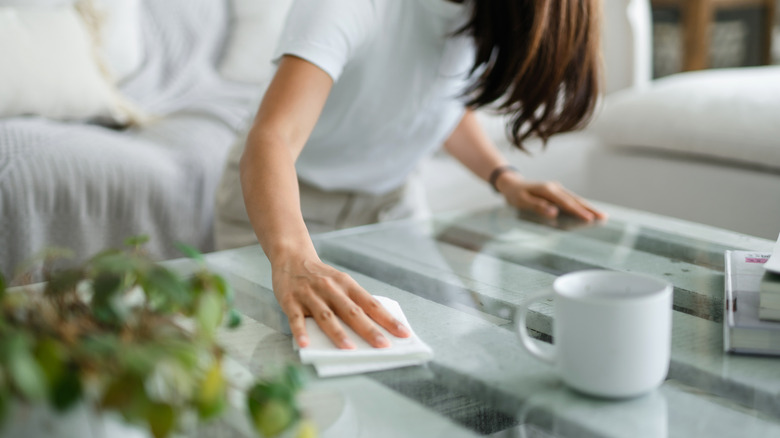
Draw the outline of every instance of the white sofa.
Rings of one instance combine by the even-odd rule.
[[[592,129],[601,143],[590,151],[585,165],[587,169],[586,194],[597,199],[708,224],[774,240],[780,232],[780,66],[705,71],[681,74],[659,80],[646,90],[622,92],[609,97]]]
[[[651,82],[651,19],[648,0],[611,0],[604,3],[605,11],[603,46],[606,69],[606,96],[592,125],[583,132],[560,135],[553,138],[544,151],[538,143],[530,142],[531,155],[514,152],[505,139],[501,121],[485,114],[485,120],[492,137],[528,178],[557,180],[587,198],[694,221],[774,240],[780,231],[780,66],[707,71],[680,74]],[[422,172],[429,188],[428,196],[434,211],[496,204],[502,202],[485,184],[468,175],[448,157],[439,156],[424,165]]]
[[[106,39],[122,46],[139,37],[142,44],[116,59],[119,70],[134,69],[119,84],[119,91],[156,119],[147,126],[121,130],[82,120],[60,120],[53,116],[6,116],[9,99],[0,100],[0,271],[10,276],[13,267],[46,245],[70,246],[80,258],[107,246],[118,246],[129,235],[147,233],[153,238],[149,249],[158,259],[178,255],[173,243],[179,240],[209,251],[212,245],[213,194],[229,147],[254,111],[262,88],[272,71],[269,58],[291,0],[123,0],[140,6],[138,26]],[[779,111],[745,109],[744,119],[733,128],[776,146],[758,154],[746,154],[739,136],[723,147],[732,153],[717,155],[702,147],[683,151],[644,142],[639,128],[659,131],[654,114],[672,114],[683,121],[692,118],[679,108],[646,107],[643,102],[656,99],[650,79],[650,18],[648,0],[609,0],[605,2],[605,48],[607,99],[596,130],[558,136],[542,152],[538,143],[530,142],[531,156],[510,149],[500,120],[484,115],[485,122],[497,143],[528,178],[558,180],[587,197],[727,227],[771,239],[780,228],[780,165],[777,159],[777,124],[769,121]],[[433,211],[499,204],[501,199],[446,155],[440,154],[420,168]],[[72,57],[62,67],[31,70],[56,74],[52,90],[72,90],[65,84],[64,69],[75,65]],[[74,0],[0,0],[0,6],[67,4]],[[633,107],[634,127],[625,130],[629,111],[616,111],[604,118],[612,104]],[[679,145],[694,145],[690,138],[705,139],[707,132],[688,131],[695,137],[676,136]],[[10,70],[4,66],[0,92],[19,91],[7,80]],[[62,33],[52,33],[58,42],[67,41]],[[77,72],[69,79],[85,79],[87,75]],[[780,101],[780,96],[768,95],[768,103]],[[738,105],[740,95],[725,99]],[[13,51],[18,44],[0,46]],[[706,109],[695,114],[707,119]],[[6,64],[13,53],[3,53]],[[699,120],[693,127],[707,126]]]
[[[151,239],[146,249],[158,259],[181,256],[174,243],[183,242],[205,251],[213,249],[213,198],[226,155],[237,134],[255,111],[259,86],[228,80],[219,74],[226,64],[231,10],[230,0],[99,0],[99,4],[119,9],[104,22],[104,56],[96,57],[92,38],[94,29],[73,10],[73,0],[0,0],[0,167],[0,273],[13,277],[17,266],[45,247],[56,246],[74,250],[76,261],[107,247],[121,247],[126,237],[146,233]],[[105,117],[114,117],[125,110],[123,98],[135,103],[133,114],[146,116],[146,124],[122,128],[104,123]],[[102,66],[110,69],[114,75],[106,75]]]

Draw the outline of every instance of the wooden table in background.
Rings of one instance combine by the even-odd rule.
[[[769,65],[771,58],[771,42],[776,0],[652,0],[653,7],[669,7],[680,8],[683,34],[683,57],[682,66],[684,71],[704,69],[709,66],[709,49],[711,38],[711,29],[717,10],[744,8],[749,7],[759,7],[764,8],[764,22],[763,43],[764,47],[763,62]]]

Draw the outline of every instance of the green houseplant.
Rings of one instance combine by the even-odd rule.
[[[215,337],[220,326],[237,327],[241,318],[233,307],[233,291],[223,277],[208,269],[201,254],[186,245],[179,246],[183,253],[197,262],[199,268],[186,278],[151,260],[143,251],[146,236],[127,239],[125,249],[110,249],[97,254],[79,266],[57,270],[51,269],[55,262],[68,254],[64,250],[50,249],[24,270],[21,282],[39,267],[44,283],[7,289],[6,280],[0,276],[0,421],[10,421],[5,414],[12,404],[32,405],[46,403],[58,412],[66,412],[78,403],[86,403],[98,412],[116,412],[128,423],[143,426],[156,438],[165,438],[181,430],[188,419],[206,421],[217,417],[225,410],[230,383],[223,374],[224,352]],[[256,382],[246,392],[246,407],[252,424],[261,436],[275,436],[285,433],[304,437],[313,435],[313,427],[302,420],[295,396],[302,384],[296,368],[290,367],[279,375]]]

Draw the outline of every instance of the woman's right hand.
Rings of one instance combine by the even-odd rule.
[[[305,322],[305,317],[313,317],[319,326],[339,349],[353,349],[357,346],[347,335],[343,324],[347,325],[375,348],[389,347],[391,343],[378,328],[378,324],[395,336],[408,337],[412,332],[396,319],[370,294],[364,289],[350,276],[324,263],[317,257],[306,257],[296,256],[274,264],[272,268],[272,278],[274,293],[284,313],[288,316],[290,328],[296,341],[301,348],[306,347],[309,343]]]
[[[408,337],[411,333],[389,314],[384,307],[349,276],[322,262],[317,255],[301,213],[296,171],[294,164],[315,125],[329,94],[333,81],[325,71],[301,58],[285,55],[281,60],[272,81],[266,91],[250,132],[240,166],[242,189],[248,214],[259,241],[272,264],[273,287],[277,300],[288,317],[292,332],[299,346],[306,347],[309,343],[305,322],[305,317],[312,317],[338,348],[356,348],[353,340],[349,339],[344,328],[345,323],[374,347],[388,347],[390,342],[377,327],[382,326],[392,334],[401,337]]]

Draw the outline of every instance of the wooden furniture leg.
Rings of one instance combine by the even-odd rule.
[[[706,69],[709,65],[709,50],[711,34],[711,30],[714,12],[711,0],[688,0],[683,3],[683,60],[682,67],[684,71]]]
[[[764,44],[763,63],[767,65],[772,64],[772,54],[773,30],[775,23],[776,0],[765,0],[765,14]]]

